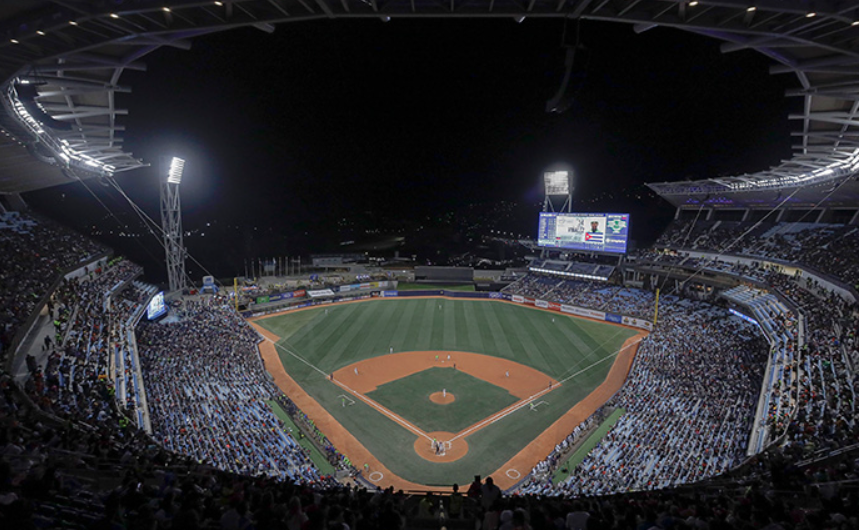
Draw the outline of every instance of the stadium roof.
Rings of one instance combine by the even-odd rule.
[[[463,0],[246,0],[201,1],[183,0],[94,2],[82,0],[6,0],[0,4],[0,127],[7,133],[0,142],[0,193],[21,192],[64,183],[75,179],[110,175],[140,167],[144,164],[122,149],[120,117],[128,112],[116,106],[116,94],[131,90],[118,82],[125,69],[146,70],[141,58],[163,45],[188,49],[194,36],[241,27],[253,27],[271,33],[275,24],[327,18],[479,17],[513,18],[534,17],[563,17],[631,23],[639,33],[658,26],[671,27],[720,39],[724,54],[752,48],[776,61],[771,73],[797,75],[798,87],[786,95],[803,99],[802,112],[789,117],[797,122],[793,158],[759,173],[691,182],[650,184],[653,189],[676,205],[722,196],[790,194],[801,186],[811,202],[844,194],[841,200],[856,203],[852,184],[841,185],[859,169],[859,7],[855,2],[790,0],[702,0],[698,2],[671,0],[496,0],[478,2]],[[26,147],[31,159],[21,154]]]

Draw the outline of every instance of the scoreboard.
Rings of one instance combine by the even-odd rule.
[[[609,213],[569,213],[541,212],[539,217],[538,234],[538,245],[542,247],[583,251],[588,252],[601,252],[623,254],[627,253],[627,247],[630,218],[629,214]]]
[[[147,308],[147,320],[154,320],[167,313],[167,307],[164,301],[164,294],[162,290],[152,298]]]

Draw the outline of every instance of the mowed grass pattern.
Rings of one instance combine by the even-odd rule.
[[[404,479],[428,485],[448,485],[452,482],[468,483],[474,474],[486,475],[499,467],[602,382],[623,342],[637,332],[625,328],[497,301],[402,298],[333,305],[304,311],[276,316],[257,322],[282,338],[277,349],[285,368],[296,381],[389,468]],[[529,366],[565,383],[543,398],[549,404],[532,411],[525,407],[467,437],[470,452],[460,460],[447,464],[431,463],[416,456],[412,448],[417,435],[358,400],[352,406],[342,407],[342,389],[328,381],[327,374],[361,360],[387,354],[391,347],[395,351],[465,351],[501,357]]]
[[[519,400],[504,389],[452,368],[438,368],[434,367],[380,386],[375,391],[369,392],[367,396],[414,424],[425,432],[445,431],[455,433],[464,429]],[[443,389],[455,396],[455,401],[448,404],[438,404],[431,401],[428,396]]]

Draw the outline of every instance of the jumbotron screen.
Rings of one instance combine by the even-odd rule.
[[[151,321],[156,319],[163,315],[167,312],[167,308],[164,302],[164,294],[163,291],[153,296],[147,308],[147,319]]]
[[[607,213],[570,213],[540,212],[538,235],[538,245],[544,247],[558,248],[591,252],[626,253],[630,218],[629,214]]]

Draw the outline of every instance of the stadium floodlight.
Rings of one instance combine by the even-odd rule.
[[[565,170],[558,171],[548,171],[544,173],[545,191],[546,195],[568,195],[570,192],[570,185],[569,172]]]
[[[161,205],[162,225],[169,287],[171,292],[181,291],[186,287],[185,258],[186,252],[183,244],[180,196],[179,187],[182,177],[185,160],[173,156],[168,170],[164,170],[167,161],[166,157],[161,159],[162,163],[161,174],[167,173],[167,179],[161,183]]]
[[[173,184],[180,184],[181,182],[184,166],[185,161],[182,159],[177,157],[173,157],[169,168],[167,182]]]

